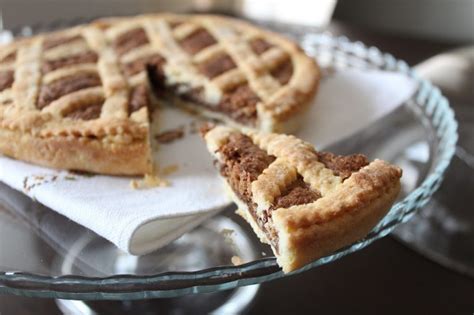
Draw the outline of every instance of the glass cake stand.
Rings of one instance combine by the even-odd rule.
[[[165,247],[151,254],[139,257],[126,254],[94,233],[52,211],[0,183],[0,293],[60,299],[58,304],[63,311],[90,314],[101,311],[97,300],[121,300],[119,308],[139,311],[143,304],[133,304],[132,300],[172,297],[176,298],[154,300],[164,308],[182,307],[206,312],[238,313],[249,303],[257,292],[259,283],[302,272],[331,262],[343,256],[359,250],[390,233],[393,229],[410,218],[417,210],[425,205],[439,186],[454,153],[457,139],[457,124],[447,100],[436,87],[418,77],[405,63],[373,47],[367,47],[359,42],[351,42],[345,38],[335,38],[328,34],[292,32],[290,35],[300,42],[308,54],[318,59],[324,73],[349,67],[364,69],[378,69],[403,73],[417,81],[419,85],[415,95],[392,113],[349,138],[339,142],[329,148],[337,153],[363,152],[371,158],[379,157],[400,165],[404,172],[401,195],[388,214],[366,238],[287,275],[283,274],[269,248],[261,244],[244,221],[237,217],[232,206]],[[27,35],[32,33],[31,27],[19,31]],[[89,300],[89,305],[71,300]]]

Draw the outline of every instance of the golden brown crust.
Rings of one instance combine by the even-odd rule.
[[[387,213],[398,195],[400,190],[399,178],[400,174],[396,169],[390,166],[380,164],[381,161],[375,161],[347,180],[330,196],[326,196],[311,204],[285,209],[280,209],[274,212],[273,222],[279,231],[280,243],[280,254],[278,258],[285,272],[297,269],[312,261],[325,256],[366,236],[372,229]],[[381,186],[374,184],[383,178],[391,177],[390,181]],[[359,183],[357,178],[361,175],[369,177],[367,183]]]
[[[228,189],[239,208],[239,212],[249,223],[262,241],[271,245],[284,272],[289,272],[365,237],[388,211],[398,195],[400,188],[401,169],[381,160],[376,160],[354,172],[345,180],[336,175],[321,162],[313,147],[308,143],[294,137],[280,134],[264,133],[248,130],[240,131],[228,127],[218,126],[209,130],[204,136],[209,150],[218,162],[223,163],[223,157],[219,150],[233,133],[242,132],[250,137],[257,146],[276,158],[251,184],[252,196],[252,209],[237,196],[227,184]],[[299,175],[313,191],[318,193],[321,197],[310,203],[296,204],[287,208],[272,209],[275,200]],[[271,241],[254,219],[255,215],[267,220],[279,237],[274,247],[275,240]]]
[[[328,221],[323,224],[314,224],[307,227],[293,230],[286,227],[278,233],[281,238],[280,245],[280,255],[277,256],[278,262],[283,268],[283,272],[289,272],[300,268],[309,263],[332,253],[337,250],[349,245],[365,237],[373,228],[386,214],[395,200],[399,192],[399,186],[395,186],[385,194],[376,199],[372,200],[370,204],[354,208],[352,211]]]
[[[0,133],[16,135],[20,133],[30,140],[20,143],[26,147],[12,149],[8,143],[0,143],[0,152],[21,159],[47,166],[69,168],[73,167],[95,172],[111,174],[138,173],[150,156],[143,156],[139,166],[128,166],[134,170],[113,169],[113,165],[121,163],[107,163],[110,155],[97,153],[102,143],[104,152],[110,152],[110,146],[123,147],[127,144],[142,147],[147,145],[149,112],[144,108],[131,112],[129,94],[138,86],[149,86],[144,68],[131,74],[123,73],[124,66],[138,60],[157,55],[167,63],[163,66],[167,81],[203,88],[206,99],[211,103],[219,100],[227,89],[239,84],[248,84],[260,100],[256,105],[257,117],[256,128],[269,131],[287,131],[294,130],[317,89],[319,78],[319,71],[314,60],[306,55],[299,46],[288,39],[240,20],[210,15],[151,14],[132,17],[100,19],[92,23],[48,34],[43,34],[2,46],[0,53],[0,71],[14,71],[13,85],[0,92]],[[83,78],[94,77],[93,84],[70,92],[49,102],[38,104],[48,85],[62,81],[81,74]],[[178,42],[199,28],[205,29],[216,41],[193,55],[188,54]],[[237,66],[211,79],[199,72],[199,65],[223,53],[228,55]],[[65,161],[59,163],[50,156],[27,155],[20,152],[32,152],[38,142],[47,146],[48,140]],[[69,162],[75,159],[66,155],[79,149],[95,151],[95,158],[88,167],[86,161]],[[290,62],[292,71],[288,82],[283,83],[270,74],[284,62]],[[67,119],[68,113],[79,111],[90,104],[96,104],[92,120]],[[139,43],[126,43],[127,47],[117,50],[116,41],[128,32],[133,31],[141,38]],[[255,39],[263,39],[269,43],[268,49],[260,54],[253,51],[249,42]],[[43,73],[44,62],[59,61],[60,66]],[[77,145],[91,138],[99,139],[95,145]],[[223,115],[216,114],[220,118],[235,125],[239,123]],[[137,159],[124,156],[116,159],[135,161]],[[118,154],[129,154],[125,149],[113,151]],[[202,110],[206,115],[213,116],[215,112]],[[80,58],[81,54],[94,56],[94,58]],[[65,62],[64,58],[73,58],[76,62]],[[145,154],[149,154],[149,150],[139,149]],[[106,159],[97,164],[98,157]],[[57,146],[59,138],[64,145]]]
[[[151,156],[148,140],[122,144],[118,143],[111,143],[107,144],[100,140],[83,138],[57,136],[45,138],[36,137],[28,134],[23,134],[19,132],[0,129],[0,151],[7,156],[44,166],[61,169],[75,170],[99,173],[113,175],[138,175],[152,172],[152,161],[147,157]]]

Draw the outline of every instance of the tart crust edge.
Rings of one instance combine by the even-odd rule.
[[[278,219],[278,215],[275,216],[274,221],[275,226],[279,234],[279,249],[280,253],[277,257],[278,262],[282,267],[285,273],[298,269],[311,262],[335,252],[340,249],[364,238],[378,223],[388,212],[399,194],[400,188],[399,181],[390,189],[373,200],[367,205],[361,205],[346,213],[322,224],[315,224],[292,231],[294,229],[288,229],[287,221]]]
[[[140,175],[152,173],[151,150],[148,138],[136,140],[131,143],[105,143],[104,141],[96,139],[88,139],[84,137],[73,137],[57,136],[42,138],[27,133],[23,133],[17,130],[11,130],[0,128],[0,152],[6,156],[38,165],[60,169],[83,171],[91,172],[110,175]]]

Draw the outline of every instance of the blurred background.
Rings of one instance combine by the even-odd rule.
[[[79,22],[102,16],[125,15],[163,11],[184,12],[214,12],[261,21],[274,22],[302,33],[313,32],[327,32],[376,46],[415,67],[422,76],[434,82],[450,100],[460,124],[460,139],[457,152],[441,189],[435,198],[409,226],[363,250],[332,263],[299,275],[263,284],[249,313],[314,313],[319,310],[325,313],[351,312],[396,314],[400,313],[471,314],[474,310],[474,259],[472,252],[474,245],[474,200],[472,194],[474,184],[474,0],[361,0],[357,1],[337,0],[198,0],[188,1],[154,0],[0,0],[0,30],[15,30],[28,34],[29,26],[37,27],[51,22],[68,24],[71,20]],[[0,314],[60,314],[53,300],[6,296],[0,296]],[[417,238],[410,238],[422,220],[434,220],[433,227],[417,233]],[[104,314],[111,311],[106,304],[102,309]],[[440,241],[433,242],[433,232]],[[450,222],[450,228],[445,228],[444,222]]]
[[[383,1],[373,0],[345,1],[327,0],[310,1],[304,0],[252,0],[195,0],[189,1],[155,0],[1,0],[1,8],[4,28],[10,28],[52,20],[63,19],[72,19],[80,17],[94,17],[108,15],[128,15],[146,12],[163,11],[185,12],[196,11],[214,11],[236,15],[243,15],[264,20],[272,20],[323,27],[327,25],[335,8],[334,18],[343,21],[389,34],[397,34],[420,38],[426,38],[440,40],[452,43],[472,43],[474,39],[474,2],[470,0],[387,0]]]

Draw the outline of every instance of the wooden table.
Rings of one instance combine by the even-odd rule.
[[[248,311],[249,314],[315,314],[319,311],[323,314],[357,314],[472,314],[474,310],[474,280],[447,269],[420,256],[389,236],[361,251],[345,257],[335,262],[298,275],[263,284],[256,298]],[[383,51],[388,51],[398,58],[403,59],[410,65],[414,65],[434,55],[456,47],[456,45],[380,34],[335,21],[328,28],[336,35],[345,35],[352,40],[359,40],[369,45],[377,46]],[[43,314],[53,315],[60,313],[53,300],[28,298],[13,296],[0,296],[0,315]]]

